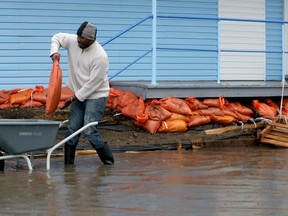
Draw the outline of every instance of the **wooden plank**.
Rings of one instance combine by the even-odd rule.
[[[287,137],[288,139],[288,134],[283,133],[275,131],[272,130],[272,132],[271,130],[269,134],[277,136]]]
[[[265,135],[271,131],[272,127],[273,126],[270,125],[266,126],[266,128],[260,132],[260,138],[265,136]]]
[[[267,134],[265,137],[265,138],[269,138],[275,140],[284,141],[282,142],[287,142],[288,144],[288,137],[276,136],[271,134]]]
[[[92,155],[96,154],[96,150],[76,150],[75,155],[78,156]],[[33,158],[37,159],[35,158],[44,158],[48,155],[46,154],[34,154],[33,157]],[[58,153],[55,153],[50,156],[52,157],[64,157],[64,153],[62,152]]]
[[[277,123],[274,122],[270,124],[277,127],[281,127],[286,128],[288,129],[288,125],[286,124]]]
[[[284,147],[288,147],[288,143],[286,142],[278,141],[265,138],[263,138],[259,141],[262,143],[271,144],[277,146]]]
[[[271,130],[283,133],[288,134],[288,129],[279,127],[273,127],[273,129]]]
[[[220,128],[205,130],[205,133],[208,135],[212,135],[221,134],[227,132],[235,131],[239,130],[239,131],[243,129],[251,129],[263,127],[268,123],[262,122],[259,123],[255,124],[248,124],[241,126],[231,126]]]
[[[77,150],[76,152],[76,156],[91,155],[92,155],[96,154],[96,150],[92,149],[94,150]]]

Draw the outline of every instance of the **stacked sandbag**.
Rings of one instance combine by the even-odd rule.
[[[34,89],[33,88],[19,89],[19,88],[8,91],[9,90],[1,90],[0,93],[0,109],[12,108],[21,107],[37,107],[46,106],[47,104],[47,95],[48,89],[43,87],[43,86],[36,85]],[[74,95],[70,88],[66,86],[67,87],[62,87],[60,101],[58,104],[58,108],[59,107],[63,106],[64,101]]]
[[[4,90],[0,91],[0,99],[1,97],[0,104],[0,108],[7,108],[22,107],[29,106],[26,104],[28,104],[32,97],[35,90],[31,88],[25,89],[17,89],[19,88],[8,91],[6,90]],[[43,105],[42,103],[41,106]]]
[[[129,117],[134,120],[136,125],[143,128],[148,132],[152,134],[159,132],[184,132],[190,127],[195,127],[212,123],[216,123],[222,125],[229,125],[238,122],[247,122],[255,117],[261,117],[272,120],[275,120],[280,113],[280,103],[267,98],[262,101],[258,100],[253,100],[249,107],[243,105],[239,102],[230,102],[223,97],[215,98],[208,98],[201,100],[191,96],[185,99],[170,97],[158,99],[144,100],[131,92],[111,88],[107,103],[107,108],[115,109],[121,112],[123,116]],[[48,89],[36,84],[35,88],[4,90],[0,91],[0,108],[27,107],[32,107],[47,106],[47,99]],[[73,92],[67,87],[61,87],[61,93],[60,100],[58,104],[59,108],[63,107],[64,101],[73,96]],[[283,99],[282,110],[282,116],[288,120],[288,97]]]
[[[260,102],[258,101],[260,100],[253,100],[252,103],[253,108],[256,110],[259,115],[263,117],[271,120],[275,120],[277,115],[277,111],[275,107],[272,107],[275,105],[277,105],[271,100],[269,100],[268,103]],[[268,104],[274,104],[271,106]]]
[[[252,118],[254,113],[252,109],[242,105],[238,102],[230,103],[223,97],[209,99],[205,99],[202,101],[192,96],[185,99],[170,97],[159,99],[148,100],[144,102],[142,98],[135,95],[131,92],[125,92],[111,88],[108,100],[107,107],[110,108],[119,110],[122,114],[135,120],[135,124],[153,134],[157,132],[181,132],[186,131],[188,127],[195,127],[208,124],[212,122],[223,125],[228,125],[240,121],[245,122]]]

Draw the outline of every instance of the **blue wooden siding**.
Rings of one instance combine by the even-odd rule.
[[[95,23],[98,28],[97,40],[101,43],[105,42],[145,17],[152,14],[152,0],[139,1],[131,0],[111,0],[107,1],[97,0],[84,0],[80,1],[70,0],[57,1],[53,0],[0,0],[0,89],[9,89],[21,87],[33,87],[37,85],[48,85],[51,66],[51,61],[49,56],[51,36],[59,31],[71,33],[75,33],[80,24],[85,20]],[[216,52],[194,51],[187,51],[191,49],[217,49],[217,22],[205,20],[158,18],[157,25],[157,80],[217,80],[217,65],[218,61]],[[152,20],[148,19],[140,25],[105,46],[110,59],[110,66],[109,77],[114,75],[146,52],[152,48]],[[189,16],[218,17],[218,0],[157,0],[157,11],[159,16]],[[112,80],[151,80],[151,54],[148,55]],[[267,64],[266,80],[281,80],[281,54],[274,54],[268,53],[266,58]],[[267,24],[266,30],[267,42],[267,50],[281,50],[281,25]],[[283,0],[266,0],[266,19],[273,20],[283,20]],[[63,70],[64,82],[67,75],[67,57],[66,52],[62,50],[61,66]]]
[[[34,87],[34,85],[48,85],[51,66],[51,61],[49,57],[51,36],[59,31],[71,33],[75,33],[80,24],[86,20],[95,23],[98,29],[97,39],[101,44],[144,17],[151,15],[151,0],[140,1],[126,0],[111,0],[107,1],[95,0],[72,1],[72,0],[53,1],[47,0],[14,0],[4,1],[0,0],[0,17],[0,89],[9,89],[21,87]],[[111,61],[109,74],[110,76],[117,72],[137,57],[145,50],[151,49],[151,20],[150,20],[126,34],[119,39],[105,46]],[[151,60],[148,56],[138,63],[144,67],[136,66],[136,72],[131,70],[124,73],[123,78],[135,75],[139,77],[151,70]],[[62,50],[61,66],[63,70],[64,80],[67,75],[67,56],[66,52]]]
[[[282,31],[282,24],[268,23],[266,25],[266,50],[277,51],[282,51],[282,35],[281,37]],[[282,78],[282,54],[280,53],[267,53],[266,56],[266,80],[281,80]],[[284,1],[282,0],[266,0],[266,19],[269,20],[273,20],[280,21],[284,20]]]
[[[184,51],[180,49],[211,49],[217,50],[217,22],[213,21],[188,19],[168,18],[158,18],[157,23],[157,47],[159,48],[157,52],[157,80],[217,80],[217,52],[195,51]],[[218,11],[217,0],[180,0],[176,1],[170,0],[157,0],[157,11],[159,16],[193,17],[197,17],[201,16],[206,17],[217,17]]]

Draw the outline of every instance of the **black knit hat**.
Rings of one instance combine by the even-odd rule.
[[[82,23],[80,27],[79,27],[77,31],[77,35],[78,35],[90,40],[95,40],[96,38],[97,30],[96,26],[91,23],[90,23],[86,21]]]

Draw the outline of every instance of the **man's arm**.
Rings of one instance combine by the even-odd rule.
[[[51,40],[50,57],[52,57],[55,53],[59,53],[60,48],[68,48],[70,42],[75,40],[76,35],[65,33],[58,33],[54,35]],[[60,54],[59,55],[60,57]]]

